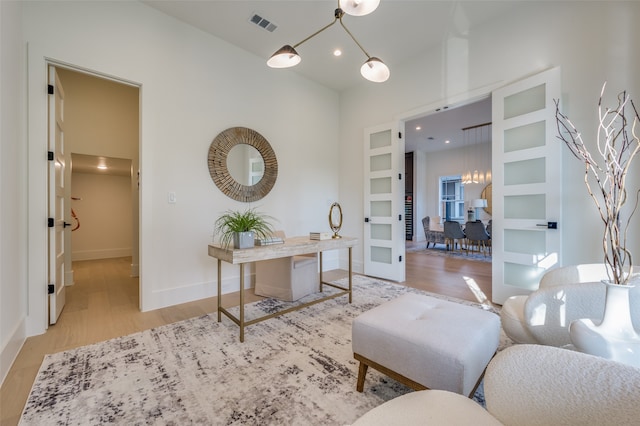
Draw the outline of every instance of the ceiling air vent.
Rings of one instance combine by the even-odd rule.
[[[257,14],[253,13],[249,20],[249,21],[270,32],[273,32],[277,27],[277,25],[262,17]]]

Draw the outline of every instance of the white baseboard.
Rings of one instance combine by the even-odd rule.
[[[13,364],[26,340],[26,324],[24,318],[18,325],[10,337],[4,345],[0,354],[0,386],[2,385],[10,369]]]
[[[145,302],[142,308],[143,312],[198,300],[216,296],[218,292],[218,287],[215,281],[210,281],[202,283],[197,283],[184,286],[155,291],[149,297],[145,297]],[[241,277],[237,274],[222,278],[222,294],[233,293],[238,291],[238,285]],[[323,259],[323,270],[328,271],[335,269],[348,269],[348,258],[342,262],[336,257],[331,257],[325,256]],[[255,274],[249,270],[252,268],[246,268],[244,282],[245,290],[255,286]],[[361,266],[353,263],[353,273],[363,270]],[[212,305],[211,312],[215,311],[217,307]]]
[[[70,286],[74,284],[75,283],[74,278],[74,271],[72,270],[70,271],[66,271],[65,274],[65,286]]]
[[[142,311],[148,311],[216,296],[217,294],[217,284],[214,280],[209,282],[198,283],[177,287],[155,291],[150,295],[143,295],[142,299],[143,301]],[[348,259],[340,260],[336,251],[323,253],[323,271],[338,269],[348,270]],[[239,288],[239,273],[222,278],[222,294],[237,292]],[[253,288],[255,284],[255,277],[250,268],[245,268],[245,289]],[[354,273],[362,272],[362,267],[361,263],[354,262],[352,265]],[[212,312],[218,307],[212,306]]]
[[[113,258],[132,256],[132,248],[115,248],[113,249],[92,250],[80,251],[74,251],[72,254],[72,261],[91,260]]]
[[[131,267],[130,277],[139,277],[139,264],[133,264],[132,262]]]
[[[214,280],[209,282],[199,283],[155,291],[148,297],[143,297],[143,306],[141,307],[143,312],[194,301],[217,296],[217,284]],[[239,275],[222,278],[222,294],[237,292],[239,288]],[[248,289],[254,286],[254,277],[252,273],[245,273],[245,288]],[[217,307],[212,305],[211,312],[215,311]]]

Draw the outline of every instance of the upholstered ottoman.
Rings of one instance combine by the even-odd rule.
[[[366,312],[354,319],[352,327],[352,346],[355,359],[360,361],[357,390],[362,392],[366,373],[369,366],[414,389],[439,389],[472,396],[481,380],[485,369],[498,348],[500,333],[500,319],[496,314],[476,308],[423,295],[406,294]]]

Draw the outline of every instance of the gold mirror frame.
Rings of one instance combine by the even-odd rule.
[[[243,202],[251,202],[259,200],[266,196],[274,186],[277,177],[278,167],[275,153],[266,139],[259,133],[254,130],[244,127],[234,127],[225,130],[216,136],[210,146],[208,154],[208,165],[210,174],[217,187],[226,195],[235,200]],[[264,174],[258,182],[251,186],[244,185],[236,181],[229,172],[227,164],[227,158],[230,150],[240,144],[247,144],[257,149],[264,162]]]
[[[481,198],[487,200],[487,207],[484,207],[484,211],[490,215],[492,215],[492,184],[488,184],[482,191],[481,194]]]
[[[335,202],[330,206],[328,220],[329,218],[329,224],[331,229],[334,233],[332,237],[333,239],[337,239],[342,237],[338,234],[341,228],[343,220],[343,216],[341,207],[339,203]],[[339,220],[337,224],[333,221],[333,212],[337,208]]]

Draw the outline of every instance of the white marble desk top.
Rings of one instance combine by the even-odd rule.
[[[319,252],[330,250],[353,247],[358,243],[358,239],[354,237],[344,237],[336,239],[318,240],[312,240],[307,236],[301,236],[286,238],[283,244],[274,244],[263,246],[257,246],[245,249],[222,248],[219,244],[210,244],[208,247],[208,255],[232,264],[238,264],[272,259]]]

